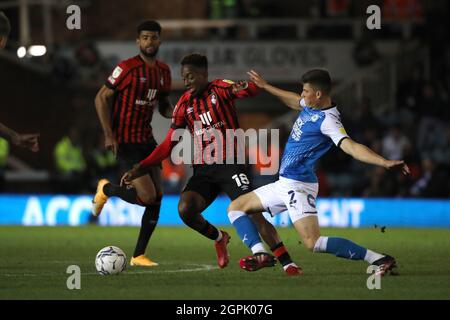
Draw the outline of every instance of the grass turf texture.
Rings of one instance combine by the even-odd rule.
[[[129,262],[139,229],[130,227],[108,227],[88,226],[79,227],[0,227],[0,299],[189,299],[282,299],[287,300],[310,299],[450,299],[450,247],[448,243],[449,231],[440,229],[387,229],[384,234],[378,229],[322,229],[322,234],[345,237],[376,251],[389,253],[397,258],[399,275],[384,277],[381,281],[381,290],[368,290],[366,286],[367,276],[366,272],[367,264],[362,261],[350,261],[327,254],[311,254],[298,241],[295,230],[291,228],[278,229],[293,259],[304,268],[305,275],[298,277],[287,277],[278,263],[276,267],[263,269],[256,272],[247,272],[238,268],[238,260],[249,253],[232,228],[226,228],[232,238],[229,247],[231,258],[229,266],[222,270],[217,267],[213,242],[186,228],[178,227],[160,227],[156,229],[148,251],[150,257],[161,264],[155,268],[129,267],[118,276],[102,276],[96,273],[94,259],[97,251],[108,245],[118,246],[126,252]],[[73,264],[81,267],[81,290],[68,290],[66,286],[68,266]]]

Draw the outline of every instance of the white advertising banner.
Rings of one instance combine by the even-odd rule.
[[[301,74],[309,69],[317,67],[328,69],[335,80],[341,80],[358,69],[353,60],[354,43],[350,41],[338,41],[328,42],[320,41],[298,42],[272,42],[256,41],[242,42],[224,41],[220,42],[214,41],[209,42],[203,41],[191,42],[165,42],[161,45],[158,56],[163,61],[171,67],[173,80],[180,80],[180,62],[183,56],[193,52],[197,52],[207,55],[209,62],[209,79],[226,78],[235,80],[248,78],[246,72],[251,69],[256,70],[269,81],[284,82],[295,82],[299,81]],[[136,42],[99,42],[98,47],[102,55],[107,58],[117,59],[118,61],[130,58],[138,53]],[[394,42],[386,42],[375,45],[382,54],[394,53],[399,44]]]

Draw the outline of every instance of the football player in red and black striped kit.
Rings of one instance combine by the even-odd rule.
[[[169,67],[162,61],[155,59],[161,42],[161,26],[155,21],[146,21],[138,25],[136,42],[140,50],[138,55],[122,62],[116,67],[96,96],[95,103],[96,109],[104,132],[106,148],[112,150],[124,170],[128,170],[137,162],[142,160],[156,148],[157,144],[153,136],[151,123],[154,110],[158,104],[159,113],[170,119],[173,109],[168,98],[171,87],[171,75]],[[130,263],[132,265],[153,267],[159,265],[148,258],[145,254],[146,247],[158,221],[162,195],[161,180],[161,171],[159,166],[149,166],[144,175],[132,181],[131,186],[114,185],[104,178],[99,181],[96,194],[93,201],[93,214],[98,217],[109,196],[116,196],[130,203],[144,206],[145,210],[142,218],[140,232],[133,256]]]
[[[186,225],[215,242],[219,268],[225,268],[229,261],[227,247],[230,237],[225,231],[219,230],[204,219],[201,214],[214,200],[220,192],[224,192],[232,199],[253,190],[247,174],[247,167],[243,164],[229,163],[229,150],[234,150],[233,155],[237,154],[235,139],[225,139],[227,129],[239,129],[239,124],[233,100],[257,95],[258,88],[251,82],[241,81],[235,83],[228,80],[215,80],[208,83],[207,58],[199,54],[189,54],[182,59],[182,77],[187,90],[179,100],[175,107],[172,118],[172,125],[165,140],[145,159],[141,161],[122,177],[123,182],[129,183],[144,172],[150,166],[154,166],[170,155],[172,149],[178,142],[171,138],[176,129],[188,128],[194,138],[196,149],[194,153],[194,172],[181,195],[178,208],[180,216]],[[293,263],[274,227],[260,213],[250,216],[229,216],[230,220],[245,244],[252,250],[254,259],[246,262],[245,269],[251,271],[275,265],[276,259],[268,253],[262,244],[258,231],[282,264],[291,268],[285,268],[287,275],[299,275],[301,270]],[[213,138],[214,131],[219,134]]]

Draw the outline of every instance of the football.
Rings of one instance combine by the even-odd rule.
[[[98,272],[102,275],[115,275],[120,273],[126,268],[127,260],[125,253],[119,248],[115,246],[107,246],[99,251],[96,256],[95,261],[95,265]]]

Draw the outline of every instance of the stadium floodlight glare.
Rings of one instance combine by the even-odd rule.
[[[42,56],[46,54],[47,50],[45,46],[41,45],[33,45],[28,48],[28,54],[32,56]]]
[[[24,58],[26,54],[27,51],[25,47],[23,46],[22,46],[18,48],[17,51],[17,56],[20,58]]]

